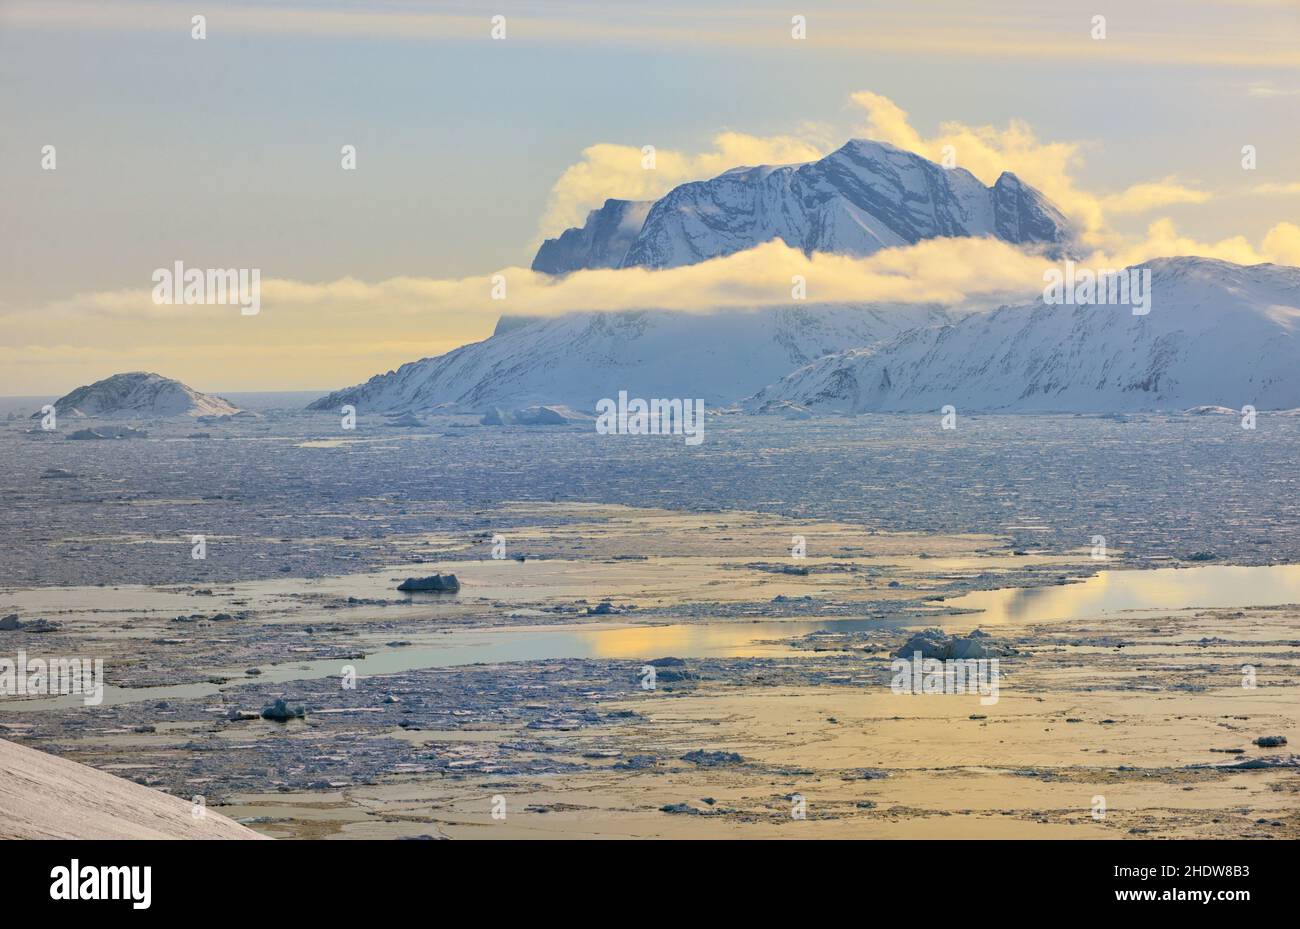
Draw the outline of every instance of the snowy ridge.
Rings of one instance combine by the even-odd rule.
[[[793,369],[828,353],[876,343],[915,326],[936,325],[950,321],[946,313],[932,306],[816,306],[725,311],[705,315],[664,311],[586,312],[545,319],[504,318],[492,337],[437,357],[414,362],[311,403],[309,410],[334,410],[344,404],[354,404],[360,412],[405,412],[442,408],[484,413],[493,408],[562,404],[584,412],[593,410],[597,401],[625,390],[637,397],[702,398],[710,407],[734,402]]]
[[[1152,306],[1149,315],[1135,317],[1127,306],[1026,304],[970,315],[950,325],[902,333],[891,341],[822,358],[764,388],[745,402],[745,409],[756,412],[784,401],[822,412],[935,411],[949,403],[961,410],[1042,411],[1091,411],[1182,410],[1199,405],[1283,409],[1300,407],[1300,269],[1269,264],[1246,267],[1212,259],[1169,258],[1150,261]]]

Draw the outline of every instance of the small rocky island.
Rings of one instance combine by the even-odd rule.
[[[455,574],[436,574],[431,576],[420,578],[409,577],[400,584],[397,589],[406,592],[459,592],[460,584]]]

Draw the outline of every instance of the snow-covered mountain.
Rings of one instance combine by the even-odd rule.
[[[653,202],[607,199],[601,208],[590,212],[584,226],[566,230],[558,238],[545,240],[531,264],[532,270],[552,274],[561,274],[580,269],[618,268],[641,229]]]
[[[564,404],[576,410],[591,411],[599,399],[616,397],[620,389],[642,398],[702,398],[710,407],[734,402],[793,369],[830,352],[877,343],[910,328],[949,322],[946,312],[931,306],[811,306],[806,307],[724,311],[706,315],[666,311],[586,312],[545,319],[502,318],[493,336],[440,356],[410,363],[355,387],[337,391],[312,403],[308,409],[333,410],[350,403],[361,412],[421,411],[442,407],[477,412],[542,404]]]
[[[164,417],[226,415],[238,413],[239,409],[221,397],[200,393],[178,381],[147,372],[120,373],[91,384],[79,387],[55,402],[56,413],[60,416],[117,417]],[[38,412],[32,418],[40,418],[42,414]]]
[[[969,315],[950,325],[909,331],[885,343],[824,357],[794,372],[747,399],[745,408],[756,412],[787,401],[818,411],[936,411],[948,403],[960,410],[1096,411],[1180,410],[1199,405],[1283,409],[1300,407],[1300,269],[1269,264],[1244,266],[1203,258],[1171,258],[1149,261],[1151,312],[1136,317],[1128,306],[1029,304]]]
[[[817,251],[860,256],[933,237],[993,236],[1018,245],[1036,247],[1053,256],[1068,253],[1075,233],[1066,218],[1040,193],[1006,172],[989,188],[962,167],[947,169],[921,156],[884,143],[855,139],[819,161],[798,165],[736,168],[710,180],[682,184],[652,204],[611,200],[590,215],[586,225],[544,243],[533,264],[534,270],[560,273],[585,267],[676,267],[738,252],[777,238],[808,253]]]

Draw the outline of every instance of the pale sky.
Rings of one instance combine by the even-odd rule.
[[[641,197],[754,160],[805,160],[865,134],[934,156],[943,141],[956,141],[960,161],[988,183],[1003,166],[1034,182],[1093,230],[1096,248],[1128,259],[1173,250],[1300,264],[1300,192],[1300,0],[1124,0],[1001,0],[891,0],[849,4],[724,2],[566,3],[87,2],[0,0],[0,332],[0,395],[55,395],[118,371],[150,369],[208,391],[336,388],[489,334],[498,314],[670,302],[684,283],[716,303],[764,299],[732,283],[751,279],[752,259],[680,277],[603,273],[553,288],[524,272],[540,237],[610,196]],[[253,318],[228,307],[154,306],[151,273],[180,260],[190,267],[251,267],[263,273],[263,311]],[[877,264],[817,264],[826,299],[882,296]],[[965,254],[997,284],[1033,275],[1011,255]],[[916,299],[935,296],[928,273],[950,254],[905,255]],[[639,169],[639,149],[650,143],[660,152],[654,175]],[[497,271],[512,285],[505,302],[486,298]],[[357,146],[357,171],[340,169],[340,147]],[[807,40],[790,38],[794,14],[807,17]],[[506,16],[506,40],[490,38],[492,15]],[[207,39],[190,37],[195,12],[207,17]],[[967,293],[982,286],[973,272],[950,286]],[[1256,147],[1257,169],[1243,171],[1241,148]],[[42,147],[55,146],[56,170],[42,170]],[[1097,14],[1106,16],[1106,39],[1091,38]]]

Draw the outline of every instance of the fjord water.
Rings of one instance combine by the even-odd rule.
[[[604,623],[583,626],[503,628],[447,633],[436,647],[383,648],[351,663],[362,678],[424,669],[507,662],[587,658],[647,660],[670,655],[683,658],[780,657],[796,653],[781,641],[816,632],[850,632],[871,628],[926,625],[926,620],[912,612],[883,618],[768,621],[721,620],[716,622],[659,625]],[[978,611],[967,618],[976,625],[1019,624],[1098,617],[1121,611],[1150,610],[1163,613],[1202,608],[1240,608],[1300,603],[1300,565],[1244,566],[1214,566],[1102,572],[1073,584],[1032,588],[1005,588],[971,593],[948,601],[946,607]],[[105,687],[104,702],[111,705],[154,699],[192,699],[236,688],[247,681],[235,680],[223,685],[207,683],[145,688]],[[264,667],[261,682],[279,682],[325,678],[340,673],[338,658]],[[82,698],[66,696],[9,704],[8,710],[42,710],[77,707]]]

